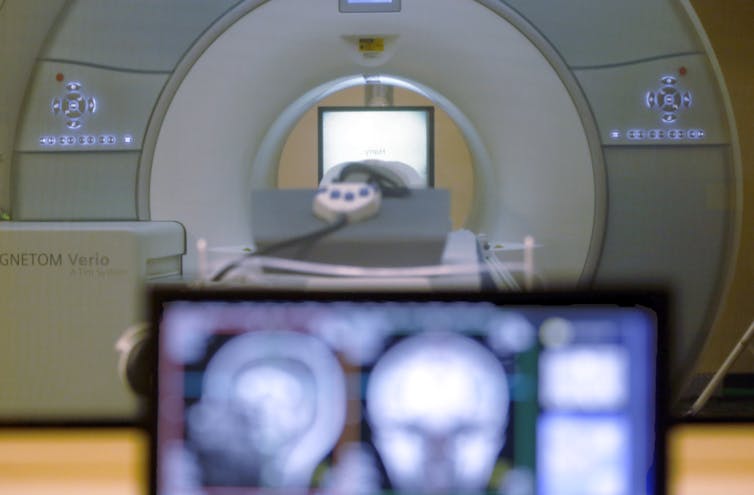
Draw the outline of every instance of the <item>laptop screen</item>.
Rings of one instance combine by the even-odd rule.
[[[161,494],[268,494],[309,493],[362,494],[392,493],[431,494],[659,494],[660,437],[657,433],[657,298],[634,298],[587,295],[416,295],[398,294],[363,295],[160,289],[152,295],[158,339],[158,372],[154,401],[153,492]]]

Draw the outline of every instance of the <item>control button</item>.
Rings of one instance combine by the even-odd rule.
[[[676,78],[672,76],[664,76],[659,80],[665,85],[672,86],[670,85],[675,85],[677,82]]]
[[[680,107],[681,101],[681,95],[677,91],[677,90],[671,87],[666,87],[661,90],[661,95],[660,93],[662,104],[661,109],[666,112],[673,112],[677,111]]]
[[[678,116],[674,113],[664,113],[661,118],[662,122],[667,123],[672,123],[676,121]]]
[[[341,191],[336,189],[330,192],[330,198],[333,199],[339,199],[341,196]]]
[[[346,192],[344,195],[344,199],[347,201],[352,201],[355,199],[355,195],[351,192]]]
[[[640,140],[645,138],[645,134],[644,130],[638,129],[632,129],[628,131],[627,132],[627,136],[629,140]]]
[[[359,195],[363,197],[365,197],[369,195],[370,191],[371,190],[367,187],[364,187],[359,190]]]
[[[660,121],[664,124],[670,124],[675,123],[678,119],[678,113],[681,109],[690,108],[692,104],[692,97],[691,92],[680,89],[677,85],[678,81],[674,76],[662,76],[660,79],[661,87],[655,91],[650,90],[645,95],[645,103],[648,108],[657,110],[660,114]]]
[[[82,86],[80,82],[76,81],[70,81],[64,85],[67,92],[65,95],[52,98],[51,103],[51,110],[53,114],[62,116],[65,120],[65,125],[70,129],[80,129],[83,125],[83,119],[88,114],[94,114],[97,109],[97,103],[95,98],[85,95],[82,91]]]
[[[705,135],[705,134],[704,130],[700,129],[690,129],[687,131],[687,135],[689,139],[695,139],[693,140],[702,139]]]

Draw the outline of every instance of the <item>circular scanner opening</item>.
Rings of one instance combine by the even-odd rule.
[[[465,139],[453,119],[430,98],[405,88],[394,86],[386,86],[391,95],[389,107],[407,107],[430,106],[434,108],[433,144],[434,164],[434,187],[450,191],[451,206],[450,216],[454,230],[463,227],[471,210],[475,187],[472,157]],[[287,136],[278,163],[276,185],[280,189],[301,188],[316,188],[318,184],[318,167],[316,161],[319,153],[318,126],[318,107],[367,107],[369,88],[367,84],[342,89],[326,97],[310,107],[297,122]]]

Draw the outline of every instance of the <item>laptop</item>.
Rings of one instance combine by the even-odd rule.
[[[398,494],[605,495],[662,495],[664,470],[663,415],[665,345],[661,342],[666,302],[660,293],[541,293],[353,294],[163,287],[154,289],[150,295],[157,342],[156,382],[152,397],[151,493],[156,494]]]

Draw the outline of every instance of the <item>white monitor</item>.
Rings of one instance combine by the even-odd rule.
[[[319,180],[330,170],[341,163],[374,160],[403,162],[415,170],[425,181],[427,186],[432,186],[434,182],[434,109],[430,106],[414,106],[410,107],[319,107]]]

